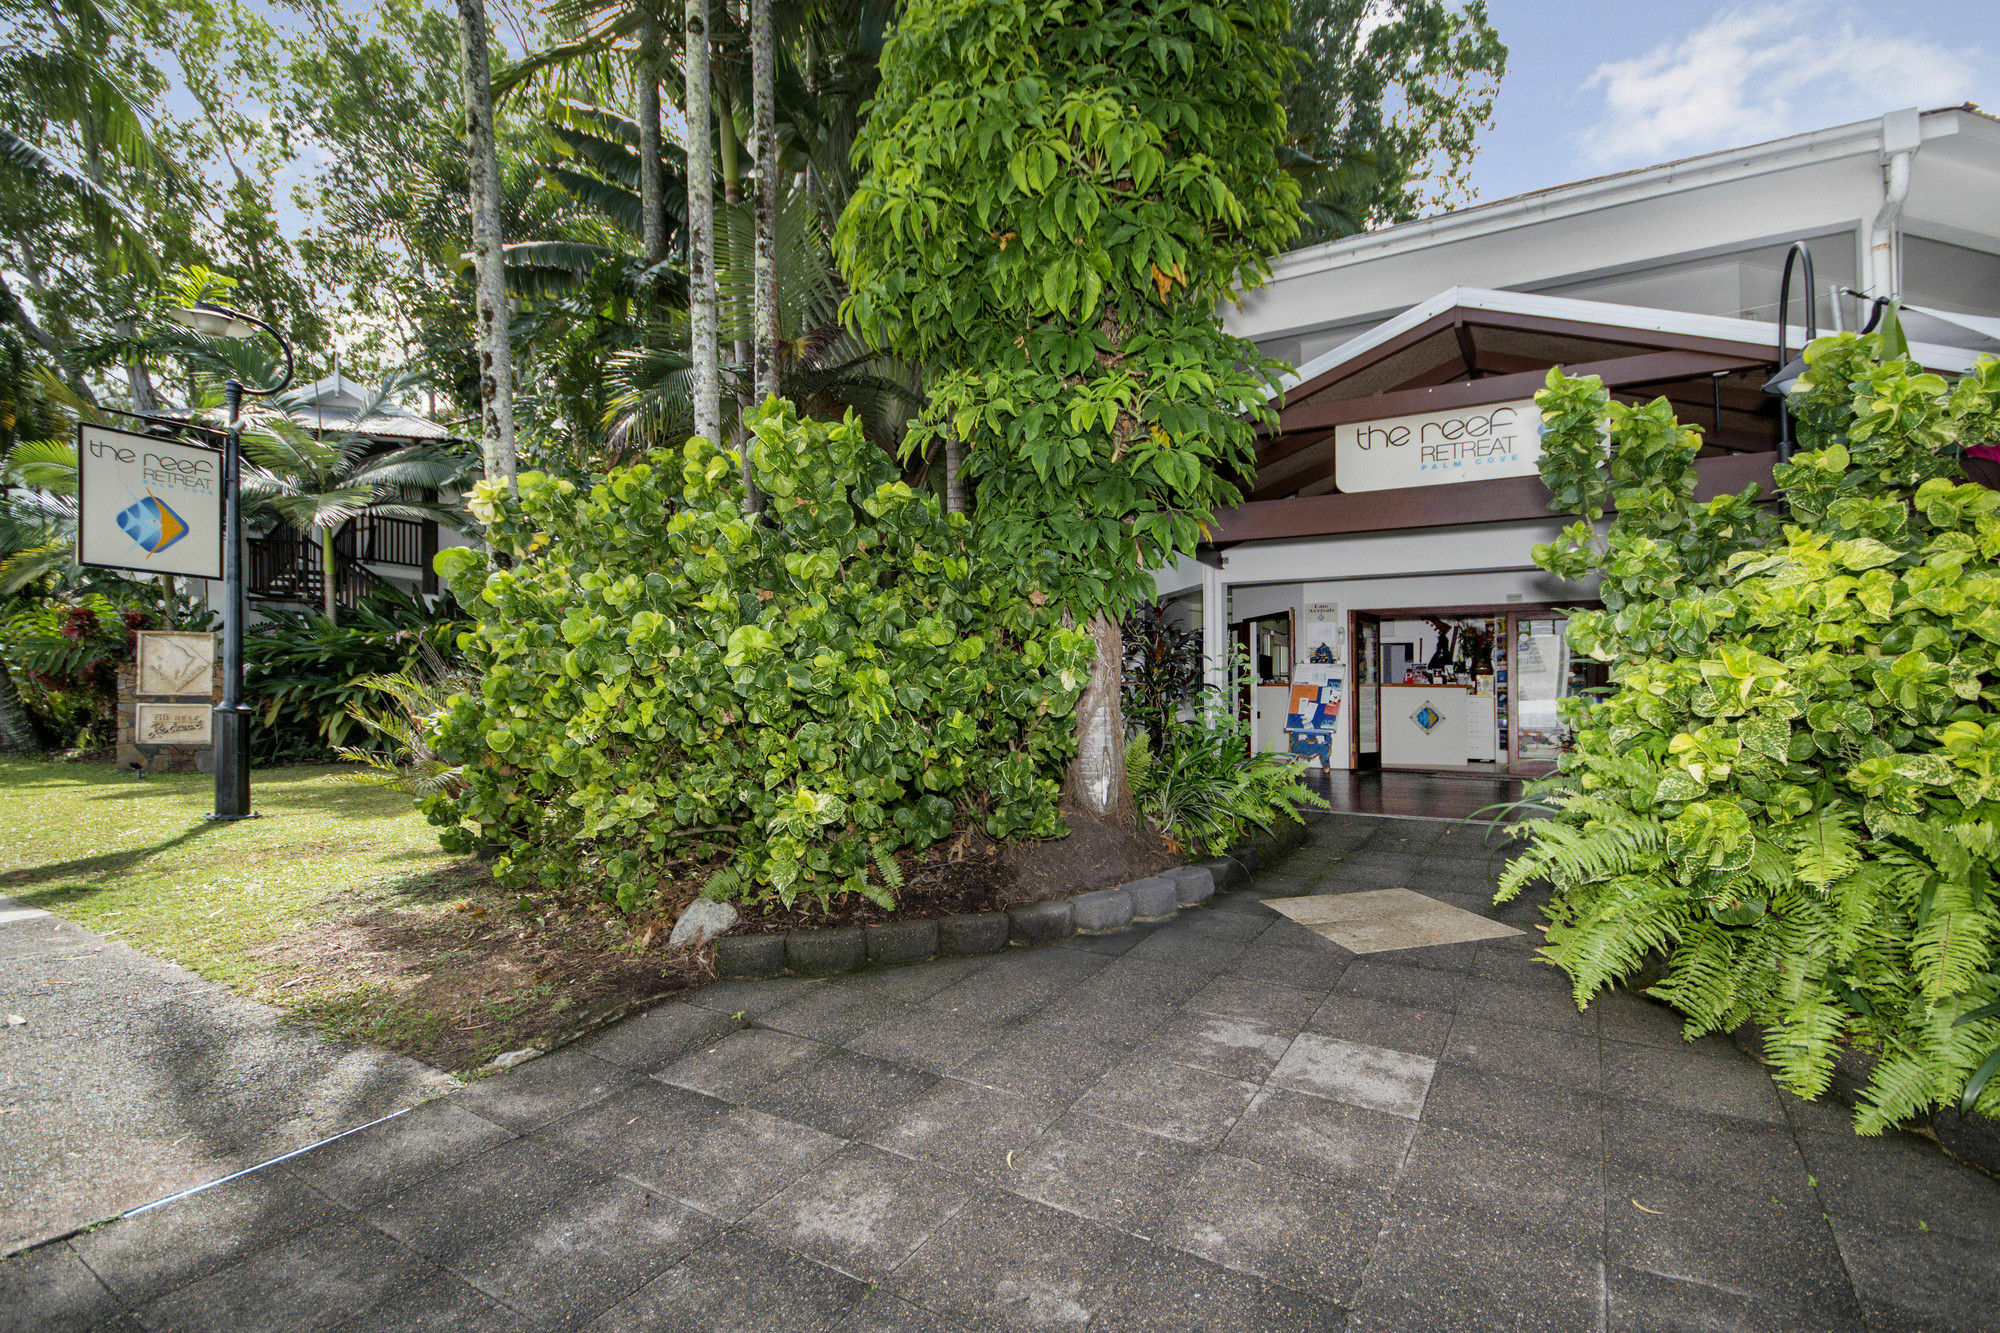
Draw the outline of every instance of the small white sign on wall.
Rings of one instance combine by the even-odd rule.
[[[212,709],[210,704],[142,703],[136,705],[135,731],[134,740],[139,744],[162,744],[200,747],[212,744]]]
[[[1336,482],[1340,491],[1350,493],[1536,475],[1540,453],[1541,413],[1532,398],[1338,425],[1335,430]]]

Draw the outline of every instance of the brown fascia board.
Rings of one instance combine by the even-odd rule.
[[[1553,518],[1551,494],[1538,477],[1520,477],[1381,491],[1331,494],[1248,503],[1215,512],[1210,544],[1220,548],[1243,542]],[[1770,495],[1775,454],[1766,452],[1696,460],[1698,503],[1759,483]]]

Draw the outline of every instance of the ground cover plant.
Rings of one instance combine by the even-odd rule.
[[[213,778],[197,774],[134,777],[108,765],[25,761],[0,761],[0,892],[185,968],[335,1037],[372,1042],[457,1072],[477,1068],[501,1052],[552,1041],[687,985],[699,966],[687,958],[667,959],[654,947],[659,928],[651,919],[630,920],[583,896],[543,895],[530,904],[496,886],[478,862],[440,851],[432,830],[404,794],[355,781],[349,764],[259,769],[252,787],[259,820],[218,826],[201,818],[213,805]]]
[[[1793,400],[1804,450],[1776,470],[1782,501],[1767,512],[1753,491],[1693,503],[1698,431],[1675,421],[1664,399],[1639,408],[1609,401],[1600,382],[1552,374],[1544,393],[1544,476],[1561,507],[1592,521],[1617,506],[1605,536],[1581,520],[1535,558],[1567,579],[1600,574],[1603,609],[1575,614],[1568,631],[1573,649],[1615,666],[1609,695],[1565,704],[1577,743],[1546,791],[1556,817],[1527,825],[1528,848],[1501,878],[1502,898],[1545,876],[1556,886],[1545,953],[1570,974],[1579,1005],[1659,951],[1670,963],[1652,992],[1684,1013],[1688,1035],[1758,1023],[1780,1081],[1804,1097],[1823,1094],[1845,1050],[1875,1058],[1855,1124],[1870,1133],[1939,1105],[2000,1112],[2000,896],[2000,493],[1956,481],[1958,448],[2000,435],[2000,365],[1989,358],[1955,383],[1922,371],[1881,334],[1815,341]]]
[[[854,893],[887,906],[901,880],[896,853],[926,847],[968,824],[997,839],[1057,835],[1057,778],[1071,742],[1067,716],[1085,669],[1089,641],[1046,608],[973,570],[967,522],[909,486],[852,417],[840,424],[803,420],[776,399],[749,417],[763,515],[746,514],[738,458],[699,437],[612,472],[590,489],[539,474],[522,474],[518,498],[489,483],[474,492],[499,557],[455,549],[437,562],[476,624],[463,641],[481,688],[456,700],[438,730],[437,755],[463,767],[464,790],[426,802],[452,847],[495,846],[495,874],[509,886],[589,885],[632,910],[694,873],[712,898],[789,906]]]

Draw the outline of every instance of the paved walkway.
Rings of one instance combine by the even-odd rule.
[[[368,1047],[330,1042],[185,970],[99,937],[56,916],[0,896],[0,1011],[27,1021],[0,1027],[0,1255],[204,1183],[388,1115],[456,1086],[452,1077],[416,1061]]]
[[[2000,1305],[2000,1186],[1911,1137],[1856,1139],[1839,1111],[1782,1097],[1759,1066],[1724,1042],[1683,1045],[1672,1017],[1644,1000],[1614,996],[1579,1016],[1557,975],[1530,959],[1530,938],[1357,959],[1259,905],[1260,897],[1400,885],[1481,908],[1489,865],[1473,833],[1436,823],[1333,817],[1275,873],[1165,926],[839,980],[725,983],[282,1165],[0,1265],[0,1327],[89,1328],[134,1310],[145,1329],[905,1330],[1019,1328],[1186,1330],[1990,1329]],[[1497,914],[1527,926],[1531,908]]]

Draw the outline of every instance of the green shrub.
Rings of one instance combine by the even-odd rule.
[[[477,619],[466,641],[482,690],[455,702],[438,741],[443,758],[466,765],[467,791],[428,803],[453,840],[503,844],[496,871],[505,882],[596,884],[627,909],[639,904],[673,861],[718,863],[704,891],[714,897],[785,902],[855,892],[886,904],[900,881],[890,854],[943,839],[962,820],[996,837],[1057,835],[1057,770],[1072,743],[1067,715],[1084,674],[1089,638],[972,570],[967,522],[910,488],[857,424],[800,421],[788,404],[772,402],[750,416],[757,481],[770,503],[763,517],[746,517],[736,457],[699,438],[612,473],[590,490],[533,473],[521,477],[518,500],[491,486],[475,492],[496,546],[514,556],[505,569],[475,551],[441,552],[437,564]]]
[[[254,711],[253,756],[258,764],[323,761],[354,740],[369,748],[376,742],[353,713],[353,705],[376,702],[375,678],[399,673],[430,657],[448,663],[459,657],[454,642],[464,627],[464,614],[449,595],[432,604],[393,588],[382,588],[342,615],[337,623],[317,612],[261,607],[262,617],[245,635],[245,693]]]
[[[1783,1083],[1804,1097],[1821,1094],[1844,1047],[1879,1054],[1856,1124],[1869,1133],[1943,1102],[2000,1113],[1999,904],[2000,827],[2000,493],[1954,482],[1959,437],[1986,438],[2000,404],[2000,365],[1989,359],[1954,385],[1885,350],[1878,334],[1815,341],[1794,400],[1805,450],[1776,473],[1784,498],[1777,515],[1759,514],[1754,491],[1698,505],[1691,500],[1697,432],[1674,421],[1664,400],[1637,409],[1609,402],[1600,382],[1552,375],[1541,400],[1547,433],[1542,474],[1562,503],[1589,520],[1618,507],[1605,540],[1581,522],[1535,558],[1568,578],[1599,572],[1604,609],[1574,615],[1569,638],[1575,650],[1615,664],[1609,697],[1565,704],[1578,740],[1546,792],[1559,813],[1526,829],[1533,845],[1502,877],[1502,898],[1543,876],[1556,886],[1546,953],[1570,974],[1579,1005],[1658,949],[1671,957],[1668,975],[1652,991],[1682,1011],[1689,1037],[1754,1021],[1773,1030],[1766,1044]]]
[[[101,747],[115,742],[117,677],[120,667],[133,660],[137,631],[156,627],[158,620],[147,611],[123,605],[99,593],[84,593],[25,606],[0,623],[0,667],[13,673],[23,703],[44,734],[58,746]]]
[[[1159,720],[1157,743],[1150,729],[1136,734],[1128,749],[1128,777],[1139,811],[1182,851],[1200,855],[1222,854],[1252,827],[1269,830],[1278,818],[1292,815],[1301,803],[1327,808],[1326,801],[1298,781],[1303,766],[1280,751],[1252,755],[1249,725],[1225,706],[1198,708],[1190,721],[1171,717]]]

